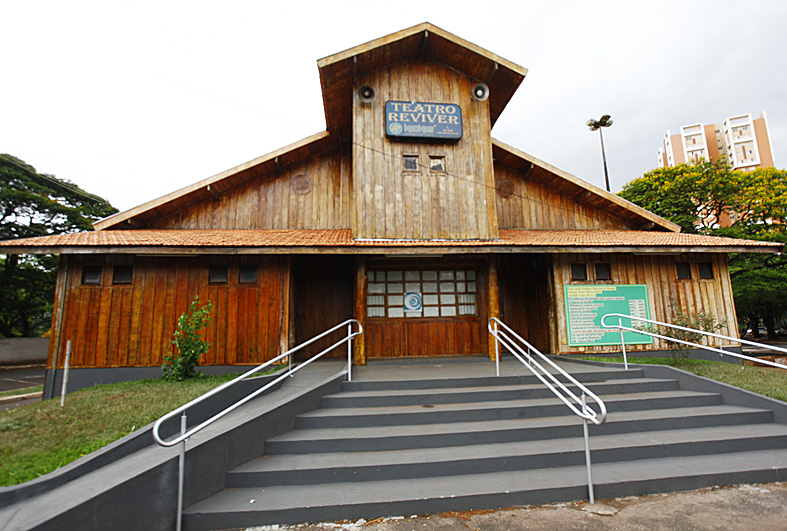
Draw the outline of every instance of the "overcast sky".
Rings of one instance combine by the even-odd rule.
[[[493,130],[494,137],[598,186],[604,187],[599,137],[584,125],[588,119],[611,113],[615,125],[604,131],[612,191],[656,166],[656,153],[665,130],[696,122],[718,123],[735,114],[767,112],[777,167],[784,168],[787,157],[787,1],[701,1],[475,1],[319,2],[279,1],[67,1],[7,0],[0,2],[2,69],[0,88],[0,151],[19,157],[43,172],[69,180],[125,210],[326,129],[316,60],[385,35],[427,21],[530,70]]]

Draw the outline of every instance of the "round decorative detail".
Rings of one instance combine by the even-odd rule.
[[[300,195],[306,195],[312,191],[312,182],[310,178],[304,175],[298,175],[293,177],[291,181],[291,189],[295,194]]]
[[[504,181],[499,182],[496,188],[498,195],[503,198],[508,198],[512,197],[515,193],[515,189],[513,183],[507,180],[502,180]]]

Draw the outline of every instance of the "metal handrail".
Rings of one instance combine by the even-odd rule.
[[[352,338],[362,333],[363,329],[359,321],[353,319],[349,319],[255,368],[218,387],[211,390],[182,406],[163,416],[153,425],[153,436],[157,443],[162,446],[171,447],[192,436],[206,427],[259,395],[266,390],[274,385],[287,376],[291,376],[298,371],[344,342],[348,342],[348,380],[351,381],[351,353],[350,349]],[[167,441],[163,440],[159,434],[159,428],[165,422],[210,397],[219,393],[246,378],[293,354],[299,350],[346,325],[348,326],[348,335],[311,358],[293,368],[291,364],[288,371],[254,392],[221,411],[177,438]],[[358,332],[352,332],[351,328],[353,323],[358,325]]]
[[[590,421],[597,425],[601,425],[605,422],[607,414],[606,406],[602,400],[585,386],[564,370],[497,318],[490,318],[487,330],[496,338],[496,353],[497,373],[499,377],[499,353],[497,349],[498,342],[502,344],[540,380],[566,405],[579,417]],[[582,406],[582,399],[567,387],[552,373],[547,370],[530,353],[535,353],[540,359],[558,372],[598,404],[599,413],[589,406],[585,406],[584,410],[579,410],[576,406]],[[527,347],[527,352],[519,345],[515,343],[513,337]],[[503,327],[498,331],[497,326]],[[527,362],[523,357],[527,357]],[[537,371],[532,367],[537,367]]]
[[[786,369],[785,365],[726,350],[708,345],[704,345],[686,340],[670,337],[639,328],[623,326],[622,319],[628,319],[702,335],[719,339],[726,340],[787,354],[787,349],[772,346],[729,336],[694,329],[670,323],[665,323],[645,318],[616,313],[611,313],[603,316],[600,323],[603,328],[620,330],[621,336],[621,343],[625,365],[627,369],[627,355],[623,331],[627,331],[658,338],[663,340],[675,342],[709,351],[717,352],[722,355],[727,355],[754,362],[779,368]],[[617,318],[619,323],[610,325],[604,321],[609,317]]]
[[[180,444],[176,531],[180,531],[182,522],[185,461],[185,444],[190,437],[231,412],[253,399],[286,377],[291,377],[296,372],[346,341],[348,348],[348,363],[347,367],[348,381],[352,381],[352,339],[363,332],[363,328],[360,322],[354,319],[349,319],[276,357],[246,372],[232,380],[211,390],[182,406],[163,416],[155,422],[152,432],[155,440],[161,446],[170,447]],[[186,411],[195,405],[281,360],[287,357],[289,362],[289,369],[281,375],[266,384],[198,425],[187,431],[187,420]],[[293,368],[292,363],[292,354],[346,325],[348,335],[309,359]],[[161,438],[159,431],[161,424],[181,414],[180,435],[173,439],[166,441]],[[358,325],[358,331],[353,332],[353,324]]]
[[[500,344],[507,348],[511,354],[521,362],[567,406],[577,415],[582,418],[589,500],[591,504],[595,503],[594,491],[592,477],[588,421],[600,426],[606,421],[607,413],[606,407],[603,401],[586,387],[497,318],[490,318],[488,324],[488,330],[495,339],[495,356],[497,376],[500,376]],[[541,365],[538,360],[533,357],[533,353],[582,391],[581,398],[563,384],[556,376]],[[591,397],[596,403],[599,409],[598,413],[587,405],[587,396]],[[573,404],[572,400],[580,406],[581,411]],[[521,345],[527,346],[527,352],[523,349]],[[520,344],[515,343],[514,339],[518,340]]]

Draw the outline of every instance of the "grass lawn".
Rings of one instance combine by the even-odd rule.
[[[160,380],[150,380],[101,385],[67,395],[64,409],[60,407],[60,397],[0,412],[0,486],[14,485],[30,480],[52,471],[112,442],[156,420],[161,416],[237,375],[222,375],[171,383]]]
[[[787,372],[773,369],[706,360],[661,358],[645,357],[643,358],[628,358],[628,364],[650,364],[671,366],[701,376],[722,382],[780,400],[787,402]],[[623,357],[595,357],[589,356],[578,358],[588,360],[623,363]]]

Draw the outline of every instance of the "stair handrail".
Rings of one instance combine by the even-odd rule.
[[[603,401],[588,388],[515,332],[508,326],[497,318],[490,318],[488,325],[488,329],[491,335],[495,338],[497,375],[500,375],[499,362],[500,357],[498,344],[505,346],[513,356],[521,362],[567,406],[578,416],[597,425],[602,425],[606,421],[607,410]],[[591,398],[598,406],[598,412],[588,405],[582,406],[583,399],[575,393],[543,366],[531,353],[535,354],[543,362],[551,367],[580,390],[586,396]],[[527,351],[519,344],[515,340],[527,347]],[[577,406],[582,407],[581,411]]]
[[[318,359],[341,344],[346,342],[348,347],[348,356],[347,367],[348,381],[352,381],[352,339],[363,332],[363,327],[357,319],[348,319],[276,357],[209,391],[163,416],[156,421],[152,431],[154,439],[161,446],[170,447],[180,443],[179,456],[178,491],[176,523],[176,531],[181,531],[182,525],[184,483],[185,467],[185,448],[186,442],[190,437],[256,397],[286,377],[293,377],[294,373]],[[187,420],[186,411],[191,407],[281,360],[288,357],[289,367],[287,371],[253,392],[198,425],[187,431]],[[346,325],[348,335],[304,362],[292,367],[292,354]],[[166,441],[162,439],[159,433],[160,426],[166,421],[181,413],[180,435],[174,439]],[[353,332],[353,324],[358,325],[358,330]]]
[[[617,313],[609,313],[602,317],[600,323],[603,328],[620,330],[621,338],[621,344],[625,368],[628,368],[626,345],[623,332],[628,331],[690,346],[719,353],[721,355],[727,355],[757,363],[783,369],[787,368],[787,366],[732,351],[722,349],[660,334],[643,328],[623,326],[623,319],[635,320],[652,325],[656,325],[724,340],[732,341],[769,350],[787,354],[787,349],[782,348],[715,333],[690,328],[670,323],[665,323],[658,321],[640,317]],[[618,324],[609,324],[604,321],[608,318],[618,318]]]
[[[594,489],[593,485],[588,422],[592,422],[596,425],[601,425],[606,421],[607,411],[604,402],[584,385],[497,318],[489,318],[488,325],[489,332],[495,339],[495,356],[497,376],[500,376],[500,348],[501,344],[531,372],[567,406],[578,416],[582,419],[589,500],[591,504],[595,503]],[[581,391],[581,399],[551,372],[539,363],[538,359],[534,358],[533,353]],[[586,403],[588,396],[596,402],[599,410],[598,413]],[[581,407],[580,411],[572,401]],[[522,345],[528,347],[526,352]]]
[[[348,319],[305,342],[272,359],[209,391],[174,410],[166,414],[156,421],[152,430],[154,438],[159,445],[167,447],[173,446],[185,440],[259,395],[286,377],[292,375],[343,343],[348,342],[348,382],[352,379],[351,369],[352,339],[363,332],[362,324],[357,319]],[[176,438],[166,441],[162,439],[159,433],[160,426],[165,422],[208,398],[221,392],[252,375],[265,369],[284,358],[289,358],[290,364],[288,370],[265,385],[243,398]],[[297,365],[293,369],[291,356],[296,352],[344,326],[348,326],[348,335],[309,359]],[[357,331],[352,331],[353,323],[359,327]]]

